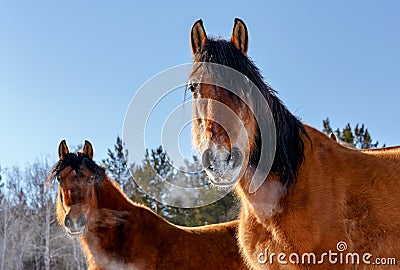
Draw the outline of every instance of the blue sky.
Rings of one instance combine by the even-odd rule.
[[[400,91],[400,1],[258,1],[199,1],[165,2],[141,1],[137,4],[132,1],[0,1],[0,166],[23,165],[43,156],[55,159],[59,141],[65,138],[70,145],[78,145],[86,138],[94,144],[96,160],[104,158],[108,149],[114,144],[117,135],[121,135],[125,112],[136,90],[151,77],[169,67],[190,62],[192,58],[189,42],[189,30],[197,19],[202,18],[208,34],[230,38],[234,17],[241,17],[248,26],[250,37],[248,54],[260,68],[267,81],[275,88],[288,107],[306,123],[321,129],[323,119],[330,117],[333,127],[342,127],[347,123],[364,122],[375,139],[390,145],[400,145],[400,128],[398,124]],[[149,146],[156,143],[161,134],[149,136]]]

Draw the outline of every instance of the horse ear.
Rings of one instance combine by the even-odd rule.
[[[237,49],[238,49],[245,55],[247,54],[248,46],[248,33],[247,28],[245,24],[241,19],[237,18],[235,18],[233,30],[231,38],[231,41]]]
[[[60,142],[58,150],[59,158],[60,159],[62,158],[69,153],[69,152],[65,139]]]
[[[191,29],[191,43],[192,53],[195,54],[199,52],[202,46],[206,43],[207,39],[206,33],[204,28],[203,23],[201,19],[198,19],[194,24]]]
[[[93,148],[90,142],[86,140],[85,139],[84,146],[82,152],[83,154],[88,156],[91,160],[93,157]]]

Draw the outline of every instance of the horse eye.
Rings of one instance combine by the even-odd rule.
[[[199,83],[192,81],[191,80],[188,84],[188,88],[192,93],[195,92],[198,87]]]
[[[96,178],[95,176],[90,176],[88,180],[88,183],[93,183]]]

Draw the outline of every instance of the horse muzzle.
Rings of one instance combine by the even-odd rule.
[[[81,213],[75,219],[69,214],[66,215],[64,221],[64,225],[68,234],[71,236],[77,236],[81,235],[84,231],[85,230],[86,220],[85,216]]]
[[[206,149],[202,154],[202,164],[204,169],[212,184],[219,187],[228,187],[236,184],[240,174],[243,160],[243,155],[239,148],[233,147],[231,151],[223,150],[215,151],[211,148]]]

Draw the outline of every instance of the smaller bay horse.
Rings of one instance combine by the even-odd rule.
[[[235,238],[238,226],[238,221],[192,228],[181,227],[172,224],[157,215],[148,208],[132,202],[106,174],[105,169],[97,165],[93,160],[93,149],[91,144],[86,140],[82,152],[70,153],[64,139],[59,146],[59,160],[50,173],[48,182],[56,178],[58,182],[58,191],[56,209],[58,220],[60,224],[70,236],[79,238],[81,246],[87,258],[89,269],[238,269],[247,269],[241,256]]]

